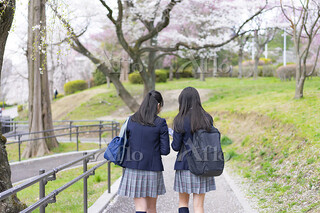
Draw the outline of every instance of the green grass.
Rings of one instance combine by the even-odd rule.
[[[68,188],[64,191],[58,194],[56,198],[57,202],[53,204],[49,204],[46,209],[46,212],[64,213],[67,212],[74,213],[83,212],[83,181],[81,180],[76,183]],[[88,208],[108,189],[107,180],[108,182],[107,171],[107,163],[105,165],[97,169],[94,176],[89,176],[88,183]],[[46,195],[82,174],[82,167],[78,168],[60,172],[57,175],[57,179],[54,181],[49,181],[46,187]],[[39,192],[39,188],[38,183],[32,186],[27,188],[18,193],[18,196],[21,201],[25,203],[29,206],[34,203],[38,201]],[[111,171],[111,184],[122,175],[122,168],[112,164]],[[40,209],[38,209],[32,212],[38,213]],[[94,165],[89,165],[88,168],[89,169]]]
[[[109,92],[107,93],[99,94],[90,99],[89,101],[82,104],[74,110],[67,115],[65,119],[73,120],[90,119],[95,119],[109,114],[114,111],[120,107],[124,106],[124,104],[121,100],[116,94],[115,96],[115,92]]]
[[[46,155],[58,154],[59,153],[63,153],[67,152],[76,151],[76,143],[59,143],[59,147],[57,148],[56,148]],[[7,144],[6,146],[6,150],[7,150],[9,162],[14,162],[19,160],[18,148],[18,144]],[[79,151],[98,149],[99,149],[99,144],[93,143],[79,143]],[[23,151],[26,147],[26,143],[22,143],[21,148],[21,153],[23,153]],[[22,160],[25,160],[23,157]]]
[[[246,181],[253,196],[258,198],[259,207],[262,212],[304,212],[310,209],[314,212],[320,212],[320,204],[316,201],[320,199],[320,169],[316,170],[315,168],[320,168],[320,128],[319,124],[320,116],[320,77],[305,81],[304,98],[298,100],[294,99],[295,82],[281,82],[275,78],[260,78],[256,80],[249,79],[209,78],[204,82],[192,79],[175,81],[167,84],[161,84],[156,86],[158,90],[173,89],[181,89],[187,86],[192,86],[198,89],[212,89],[212,96],[202,106],[214,116],[215,124],[223,134],[222,141],[226,159],[231,159],[225,163],[233,171],[241,175]],[[173,118],[178,112],[168,112],[161,115],[167,119],[168,123],[172,123]]]

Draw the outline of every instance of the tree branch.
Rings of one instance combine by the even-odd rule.
[[[111,20],[113,24],[116,24],[116,22],[114,18],[113,17],[113,12],[111,8],[106,4],[104,0],[100,0],[100,1],[104,7],[108,10],[109,13],[107,15],[110,20]]]
[[[146,41],[152,38],[170,24],[170,13],[175,5],[180,2],[182,1],[180,0],[171,0],[171,1],[166,7],[162,13],[162,21],[159,22],[156,27],[153,28],[147,35],[143,36],[136,41],[135,43],[135,47],[136,49],[140,48],[141,44]]]
[[[223,46],[229,43],[238,37],[245,34],[251,30],[240,33],[243,27],[254,18],[262,13],[266,7],[268,3],[268,0],[266,0],[266,5],[253,15],[244,22],[240,26],[233,36],[227,40],[221,43],[217,44],[208,44],[201,46],[191,46],[188,44],[184,42],[180,42],[176,43],[174,47],[161,47],[157,46],[153,47],[147,47],[140,49],[140,53],[148,52],[153,51],[172,52],[177,51],[181,48],[179,47],[184,47],[188,49],[198,50],[208,48],[215,48]]]

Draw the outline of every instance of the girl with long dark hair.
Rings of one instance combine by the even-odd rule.
[[[179,96],[179,112],[174,119],[174,126],[173,141],[171,145],[173,149],[178,152],[177,159],[174,168],[176,171],[175,175],[174,190],[179,192],[179,213],[188,213],[189,211],[188,206],[190,194],[193,194],[194,213],[203,213],[204,200],[206,192],[216,189],[214,177],[203,177],[192,174],[189,170],[186,155],[191,148],[188,144],[192,144],[193,135],[197,130],[204,129],[209,131],[213,123],[213,119],[202,107],[198,91],[192,87],[188,87],[183,90]]]
[[[118,195],[123,196],[132,197],[134,200],[136,212],[146,212],[151,213],[156,212],[156,203],[158,195],[163,195],[166,191],[162,171],[164,170],[161,155],[168,155],[170,151],[168,128],[166,120],[157,116],[163,106],[163,98],[159,92],[153,90],[148,93],[140,106],[139,110],[130,117],[127,126],[127,141],[128,145],[122,166],[125,168],[118,191]]]

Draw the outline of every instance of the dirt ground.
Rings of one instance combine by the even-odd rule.
[[[75,109],[81,105],[81,104],[86,102],[96,95],[101,93],[105,93],[109,91],[108,89],[91,89],[93,90],[88,90],[78,93],[67,96],[59,100],[58,100],[52,104],[52,112],[53,120],[62,120],[67,114]]]

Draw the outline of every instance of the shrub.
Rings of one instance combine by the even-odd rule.
[[[255,62],[253,61],[255,60],[245,60],[247,61],[243,61],[242,64],[244,66],[253,66]],[[258,63],[258,67],[259,66],[265,65],[265,61],[260,58]]]
[[[267,66],[263,66],[262,72],[262,76],[265,77],[274,77],[276,74],[276,66],[272,65],[265,65]]]
[[[296,72],[296,64],[290,64],[286,66],[280,66],[276,71],[276,77],[281,78],[279,79],[283,81],[286,80],[291,80],[291,78],[295,78]],[[308,66],[307,64],[306,71],[308,73],[310,73],[313,67],[313,65],[309,64]],[[313,76],[317,76],[318,74],[316,69],[312,75]]]
[[[266,64],[271,64],[272,62],[272,60],[268,58],[260,58],[259,61],[262,60],[266,66]]]
[[[283,66],[283,63],[278,63],[276,67],[276,68],[280,68],[279,67]],[[294,62],[287,62],[286,65],[296,64]]]
[[[17,112],[19,112],[23,111],[23,105],[18,105],[17,110]]]
[[[106,76],[100,71],[96,69],[93,73],[93,77],[94,85],[97,86],[104,84],[108,81],[106,81]]]
[[[180,68],[177,73],[177,70],[175,71],[174,72],[175,77],[178,78],[190,78],[194,77],[193,71],[193,67],[194,66],[190,65],[186,67],[182,70],[182,73]]]
[[[81,91],[87,89],[87,85],[86,81],[82,80],[74,80],[76,81],[71,81],[66,83],[64,86],[64,91],[66,95],[72,94],[78,91]]]
[[[7,107],[6,102],[0,102],[0,107],[4,107],[2,106],[6,107],[6,105]]]
[[[169,77],[170,70],[168,69],[156,69],[156,73],[157,71],[161,71],[166,72],[167,76],[168,79]]]
[[[155,71],[156,77],[156,82],[158,83],[162,82],[166,82],[168,77],[167,76],[167,72],[164,70],[157,70]]]
[[[138,72],[134,72],[130,74],[129,75],[129,82],[133,84],[142,84],[143,82],[143,81],[139,73]]]

